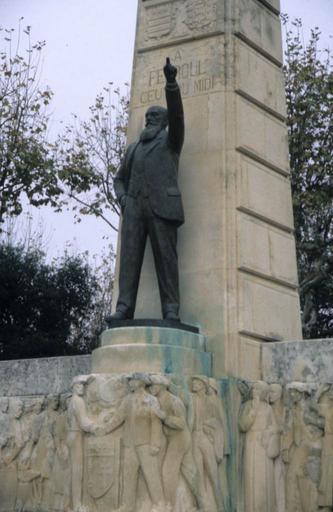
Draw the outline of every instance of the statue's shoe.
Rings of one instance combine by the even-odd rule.
[[[164,317],[165,320],[169,320],[173,321],[180,322],[180,317],[174,312],[170,311],[166,313]]]
[[[126,314],[126,312],[121,311],[117,311],[111,315],[106,317],[105,319],[106,323],[112,323],[112,321],[121,320],[127,320],[133,318]]]

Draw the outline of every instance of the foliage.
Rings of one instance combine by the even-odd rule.
[[[17,216],[22,212],[24,195],[33,206],[48,204],[55,206],[55,198],[60,191],[58,187],[46,138],[49,120],[48,107],[52,97],[52,93],[49,88],[39,88],[39,79],[41,55],[45,42],[31,43],[29,26],[22,31],[20,25],[15,39],[15,29],[7,30],[0,29],[4,36],[1,44],[0,59],[0,232],[6,216]],[[20,51],[21,40],[24,36],[27,48],[23,57]]]
[[[3,242],[0,245],[0,359],[8,359],[66,355],[89,352],[96,344],[98,335],[102,327],[104,311],[110,307],[110,296],[104,293],[100,275],[89,266],[81,256],[71,256],[67,254],[51,263],[46,263],[44,254],[37,248],[31,247],[26,249],[21,245],[13,245]],[[110,274],[109,282],[113,280]]]
[[[70,337],[66,341],[76,347],[78,351],[90,353],[95,348],[99,347],[99,336],[105,324],[105,318],[111,314],[111,308],[114,280],[114,271],[115,255],[111,244],[107,251],[98,256],[98,260],[93,269],[91,269],[96,283],[96,288],[92,303],[91,311],[90,315],[85,317],[79,326],[72,326]]]
[[[113,89],[111,82],[108,86],[104,88],[103,93],[97,95],[95,102],[90,108],[90,118],[86,121],[79,121],[75,115],[74,123],[66,128],[65,134],[59,137],[55,145],[56,149],[57,174],[64,193],[61,207],[71,204],[73,209],[77,213],[76,218],[80,222],[80,215],[93,215],[105,221],[113,230],[117,231],[117,218],[120,212],[113,189],[113,178],[124,153],[126,137],[128,106],[128,97],[121,94],[119,89]]]
[[[310,40],[305,45],[302,35],[302,22],[298,19],[293,22],[291,29],[286,15],[283,19],[286,29],[285,72],[290,159],[297,253],[298,261],[304,336],[314,338],[332,336],[333,330],[333,173],[332,159],[333,147],[333,128],[332,115],[333,85],[332,62],[329,51],[319,51],[320,33],[317,28],[311,31]]]

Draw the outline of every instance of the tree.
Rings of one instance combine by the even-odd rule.
[[[103,326],[104,311],[110,309],[110,295],[104,296],[105,292],[100,275],[92,270],[82,257],[66,254],[60,259],[48,264],[42,251],[32,246],[26,248],[21,245],[14,245],[3,242],[0,245],[0,359],[9,359],[66,355],[88,352],[97,345],[98,336]],[[104,274],[107,279],[112,283],[112,276]]]
[[[286,82],[287,120],[289,135],[289,146],[297,254],[299,273],[301,305],[304,336],[309,338],[327,337],[333,335],[333,168],[332,164],[333,144],[333,121],[332,115],[333,85],[332,62],[330,52],[319,50],[320,33],[317,28],[312,31],[308,43],[303,43],[301,19],[294,20],[291,29],[288,24],[288,17],[284,16],[283,20],[286,28],[285,77]]]
[[[115,255],[111,244],[103,253],[98,255],[97,263],[94,268],[91,268],[91,272],[94,277],[96,284],[95,292],[92,301],[90,314],[83,319],[82,323],[76,326],[72,326],[70,336],[67,341],[70,344],[75,347],[78,352],[82,352],[91,353],[91,351],[99,346],[99,337],[105,323],[106,317],[110,316],[114,283],[114,271]]]
[[[20,25],[15,40],[15,30],[0,30],[4,35],[2,43],[3,48],[0,52],[0,232],[6,216],[17,216],[22,212],[25,196],[32,205],[37,206],[47,204],[56,205],[55,198],[60,191],[57,185],[56,177],[53,172],[53,165],[46,137],[49,122],[48,107],[53,95],[49,88],[39,88],[40,62],[42,49],[46,43],[42,41],[32,45],[29,26],[22,31]],[[21,37],[25,38],[27,47],[25,56],[20,54]]]
[[[59,137],[55,145],[57,173],[63,193],[61,207],[70,204],[77,213],[76,218],[80,222],[80,215],[93,215],[103,220],[112,229],[117,231],[117,221],[120,211],[113,189],[113,180],[115,173],[124,154],[126,138],[128,107],[128,95],[121,95],[119,88],[114,90],[110,82],[108,86],[104,88],[103,93],[97,95],[95,102],[90,108],[90,118],[86,121],[79,121],[75,115],[74,123],[66,128],[65,134]]]

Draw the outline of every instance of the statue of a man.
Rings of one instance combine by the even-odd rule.
[[[179,286],[177,248],[177,229],[184,221],[184,214],[180,191],[177,184],[178,164],[184,138],[184,116],[180,90],[176,81],[177,69],[167,60],[164,70],[166,81],[166,95],[167,109],[159,106],[151,106],[146,113],[146,125],[138,140],[129,146],[114,181],[115,192],[122,209],[123,217],[121,233],[121,243],[119,285],[119,295],[115,312],[111,318],[122,320],[133,318],[141,269],[143,260],[147,237],[150,238],[156,268],[163,315],[164,319],[179,321]]]

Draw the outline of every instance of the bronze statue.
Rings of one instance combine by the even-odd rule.
[[[184,116],[180,90],[176,80],[177,70],[167,57],[164,73],[166,78],[166,95],[167,109],[159,106],[151,106],[146,113],[146,125],[138,140],[129,146],[115,178],[114,185],[116,195],[122,209],[123,217],[121,236],[120,269],[119,278],[119,295],[115,312],[110,319],[124,320],[133,318],[134,314],[139,280],[147,238],[150,238],[158,281],[163,318],[169,320],[179,321],[179,287],[177,246],[177,229],[184,221],[184,214],[181,196],[177,183],[178,163],[184,139]]]

